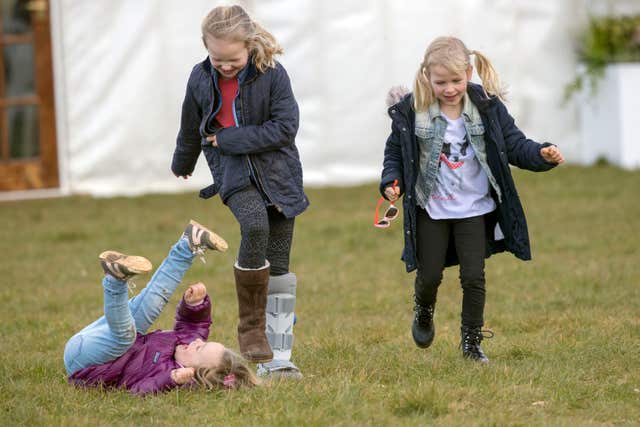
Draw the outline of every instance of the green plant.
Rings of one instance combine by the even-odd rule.
[[[583,88],[588,80],[590,90],[593,94],[597,88],[598,80],[603,76],[606,65],[611,63],[640,62],[640,15],[634,16],[617,16],[591,17],[586,30],[579,39],[578,48],[578,57],[584,68],[566,88],[566,97],[568,98]]]

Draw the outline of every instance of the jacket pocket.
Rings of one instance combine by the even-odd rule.
[[[416,127],[415,130],[415,134],[418,138],[423,139],[429,140],[433,139],[435,135],[435,131],[433,127],[433,126],[426,128]]]
[[[200,191],[200,197],[206,199],[215,196],[219,191],[222,184],[222,178],[224,169],[224,165],[221,159],[221,156],[216,148],[209,146],[203,146],[203,150],[213,179],[213,184],[205,188]]]

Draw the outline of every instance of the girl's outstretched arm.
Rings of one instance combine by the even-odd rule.
[[[143,396],[148,394],[157,393],[169,390],[173,388],[177,385],[182,385],[173,379],[172,371],[162,370],[164,371],[159,372],[153,376],[146,378],[128,387],[129,392],[136,395]]]
[[[558,162],[548,162],[543,156],[541,149],[553,146],[553,144],[547,142],[542,144],[527,138],[524,134],[515,124],[514,120],[503,103],[498,100],[498,116],[503,137],[506,148],[509,163],[523,169],[534,171],[545,171],[557,166]]]
[[[204,340],[208,339],[211,322],[211,316],[210,312],[211,308],[210,298],[206,294],[197,305],[192,305],[187,302],[187,298],[192,298],[186,294],[176,308],[176,318],[174,328],[175,331],[188,334],[192,334],[200,337]]]
[[[192,380],[195,374],[195,369],[191,367],[184,367],[171,370],[164,370],[155,374],[155,375],[142,380],[129,387],[129,391],[134,394],[141,396],[154,393],[157,393],[169,390],[173,388],[177,385],[180,386],[185,384]]]

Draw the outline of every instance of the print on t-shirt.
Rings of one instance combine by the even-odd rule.
[[[432,198],[436,200],[456,200],[456,194],[460,191],[463,175],[461,168],[465,165],[465,161],[473,159],[473,154],[467,155],[469,143],[466,139],[456,142],[452,140],[443,143],[443,147],[439,163],[439,172],[436,176],[436,185],[432,194]],[[443,168],[449,169],[443,172]]]
[[[464,165],[464,160],[460,162],[460,156],[451,154],[451,143],[446,143],[446,141],[443,145],[443,149],[440,158],[440,167],[443,162],[451,169],[456,169]],[[464,157],[466,153],[469,144],[466,140],[460,149],[460,155]]]
[[[429,215],[434,219],[459,218],[485,214],[495,209],[495,205],[489,193],[489,184],[488,179],[481,166],[470,143],[462,117],[452,120],[445,117],[447,124],[435,182],[426,206]]]

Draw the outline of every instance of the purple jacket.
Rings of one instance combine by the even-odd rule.
[[[118,358],[110,362],[81,369],[72,374],[69,378],[70,383],[81,386],[100,386],[120,388],[124,388],[135,394],[145,394],[169,390],[180,386],[171,379],[171,371],[180,367],[174,358],[175,347],[180,344],[188,344],[198,338],[207,340],[211,323],[210,309],[211,305],[208,294],[202,303],[196,306],[191,306],[185,303],[183,298],[176,309],[176,317],[174,329],[170,331],[159,330],[143,335],[138,333],[135,342],[128,351]]]

